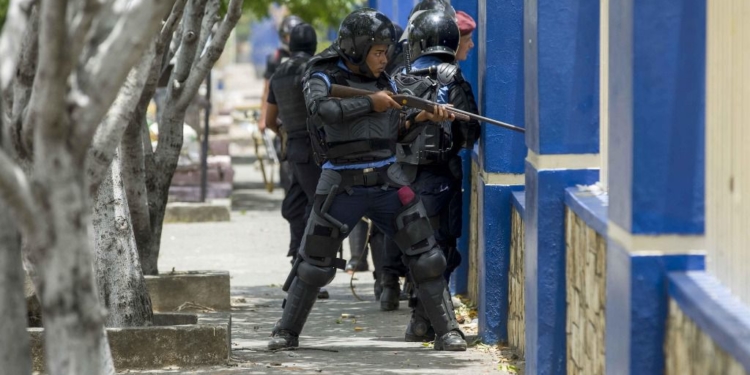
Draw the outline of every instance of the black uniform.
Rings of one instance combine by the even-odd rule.
[[[447,265],[444,274],[446,281],[461,262],[460,254],[456,248],[457,240],[461,233],[462,215],[462,163],[458,153],[462,147],[471,149],[479,136],[480,124],[476,121],[457,121],[436,123],[411,128],[397,147],[398,160],[406,171],[416,174],[412,187],[422,197],[435,232],[435,236],[446,257]],[[400,90],[433,101],[445,104],[452,104],[455,108],[474,113],[478,111],[471,87],[464,79],[459,68],[453,61],[460,36],[458,27],[451,17],[440,10],[429,10],[416,15],[409,30],[410,50],[415,57],[410,74],[400,74],[396,78]],[[418,298],[413,298],[410,304],[413,309],[412,319],[406,333],[406,341],[431,340],[434,334],[429,332],[429,321]],[[386,247],[384,266],[386,270],[399,262],[398,254],[392,245]]]
[[[372,99],[366,96],[342,99],[329,96],[332,83],[376,91],[397,89],[386,73],[376,77],[370,72],[365,58],[373,44],[394,44],[395,35],[391,21],[381,13],[366,8],[354,11],[345,19],[339,31],[339,38],[333,49],[340,57],[326,53],[310,62],[310,69],[305,82],[305,97],[310,117],[310,130],[321,143],[316,143],[319,156],[324,152],[327,160],[316,189],[316,198],[300,251],[300,258],[294,267],[282,317],[276,326],[268,346],[273,349],[297,346],[299,335],[316,299],[319,288],[328,284],[335,275],[335,267],[343,269],[346,261],[335,258],[342,241],[363,215],[367,216],[384,234],[396,239],[418,287],[419,294],[437,335],[435,350],[466,350],[466,344],[458,327],[446,283],[442,276],[446,258],[437,246],[422,203],[409,188],[401,187],[408,183],[395,160],[395,145],[405,117],[395,109],[373,112]],[[358,67],[361,73],[355,74],[348,69],[345,61]],[[416,111],[406,117],[413,122]]]
[[[277,105],[279,109],[279,117],[286,135],[286,160],[289,164],[291,175],[290,182],[282,206],[282,216],[289,222],[291,235],[288,256],[296,257],[304,233],[305,225],[311,209],[316,185],[321,172],[320,168],[313,160],[309,136],[306,129],[307,111],[302,90],[302,80],[310,54],[303,52],[296,52],[286,61],[280,65],[270,81],[268,103]]]

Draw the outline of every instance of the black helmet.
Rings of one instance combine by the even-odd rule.
[[[304,52],[313,55],[317,48],[317,35],[315,29],[310,25],[306,23],[302,23],[293,28],[291,33],[289,46],[292,53],[297,52]]]
[[[301,18],[295,15],[289,15],[284,18],[279,26],[278,33],[282,44],[286,45],[286,36],[290,35],[294,27],[305,22]]]
[[[366,57],[373,45],[382,44],[392,46],[395,44],[396,36],[394,26],[387,16],[371,8],[364,8],[353,11],[343,21],[339,29],[337,43],[340,56],[350,63],[359,66],[361,72],[367,75],[372,75],[366,63]],[[392,55],[389,50],[388,56]]]
[[[453,60],[460,41],[460,32],[456,22],[445,13],[439,10],[429,10],[416,15],[411,23],[408,34],[410,56],[413,60],[424,55],[446,55],[451,61]]]
[[[455,9],[451,6],[449,2],[445,0],[422,0],[413,8],[409,16],[409,21],[416,13],[420,11],[435,10],[439,10],[443,12],[451,18],[456,20],[456,14]]]
[[[392,58],[403,52],[403,47],[404,43],[400,42],[398,42],[394,44],[394,49],[393,47],[392,55],[389,55],[389,60],[392,60]],[[400,25],[393,23],[394,27],[396,39],[397,41],[404,34],[404,30]]]

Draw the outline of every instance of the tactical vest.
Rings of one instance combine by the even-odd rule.
[[[397,136],[400,112],[393,109],[383,112],[372,112],[355,119],[344,125],[312,124],[308,127],[313,136],[313,142],[319,144],[315,147],[316,159],[321,159],[320,153],[324,153],[324,158],[338,165],[383,160],[394,155]],[[320,72],[324,73],[329,79],[331,83],[373,91],[392,90],[389,76],[384,73],[377,79],[367,77],[351,73],[338,66],[338,55],[330,55],[326,58],[315,58],[309,62],[310,69],[309,74]]]
[[[306,121],[308,116],[302,86],[302,80],[306,67],[306,65],[311,56],[304,53],[297,53],[288,60],[279,66],[272,79],[271,84],[279,110],[278,115],[289,138],[302,138],[307,137]]]
[[[452,124],[449,120],[438,123],[427,122],[412,124],[412,127],[396,146],[397,161],[403,164],[418,165],[444,164],[455,154],[452,133]],[[439,89],[451,82],[445,82],[426,69],[424,75],[399,74],[395,78],[400,93],[412,95],[432,101],[436,101]]]
[[[264,74],[264,79],[270,79],[276,71],[280,65],[288,60],[291,54],[286,50],[281,48],[276,50],[273,54],[269,54],[267,57],[266,66],[266,70]]]

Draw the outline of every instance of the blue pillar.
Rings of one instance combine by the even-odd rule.
[[[450,281],[450,289],[453,294],[466,294],[468,290],[469,241],[470,219],[470,212],[469,208],[471,197],[471,176],[472,150],[464,150],[459,154],[461,155],[464,174],[462,187],[463,191],[462,230],[462,234],[458,242],[457,246],[463,260],[459,266],[454,272]],[[478,62],[478,55],[476,47],[470,52],[466,61],[460,62],[460,66],[465,78],[471,85],[474,90],[474,94],[477,95],[479,86],[477,78]],[[476,20],[478,16],[477,0],[453,0],[452,5],[457,11],[461,10],[472,16]],[[473,32],[473,39],[476,46],[477,44],[478,31]]]
[[[478,265],[479,297],[478,305],[479,335],[485,343],[507,342],[508,285],[511,227],[511,192],[523,189],[524,158],[526,153],[522,134],[484,124],[477,156],[479,175],[471,178],[479,178],[478,207]],[[524,126],[523,45],[523,0],[479,0],[477,6],[477,51],[472,53],[477,59],[477,78],[479,85],[479,108],[484,115],[519,126]],[[457,10],[465,10],[455,5]]]
[[[564,0],[548,1],[526,0],[524,12],[524,56],[526,144],[529,149],[525,165],[526,179],[526,238],[525,271],[526,373],[541,375],[566,375],[566,307],[564,189],[578,184],[589,185],[598,181],[599,152],[599,2],[587,0]]]
[[[609,229],[607,269],[606,344],[607,374],[661,374],[664,367],[663,345],[667,312],[666,271],[703,269],[703,257],[692,252],[703,249],[702,236],[704,229],[704,148],[706,0],[672,0],[656,2],[637,2],[630,0],[610,0],[610,118],[609,169],[615,172],[609,175]]]

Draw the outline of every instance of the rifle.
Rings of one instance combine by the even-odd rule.
[[[515,131],[525,133],[525,129],[520,127],[509,124],[483,116],[449,106],[445,106],[446,110],[454,114],[455,118],[460,121],[467,121],[472,119],[487,123]],[[412,95],[402,94],[387,93],[400,105],[427,111],[428,112],[433,112],[436,105],[440,104],[421,98]],[[361,96],[366,96],[376,93],[372,91],[335,84],[331,84],[330,96],[341,98],[347,98]]]
[[[275,154],[275,149],[272,141],[267,133],[262,133],[257,132],[253,136],[255,154],[259,162],[260,169],[265,187],[268,192],[273,192],[274,188],[274,166],[278,161]],[[269,164],[270,174],[267,173],[264,161],[267,157]],[[265,155],[262,155],[259,148],[262,142],[265,147]]]

